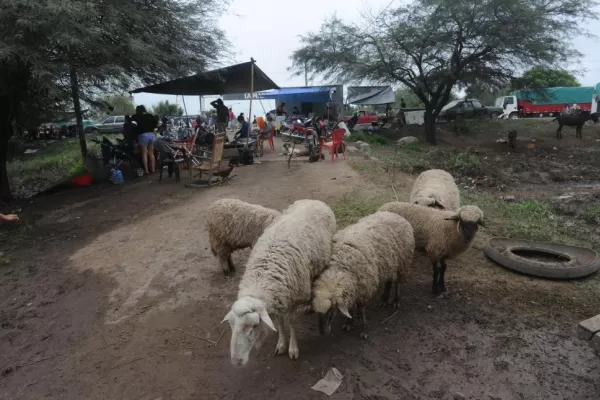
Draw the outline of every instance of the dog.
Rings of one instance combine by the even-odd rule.
[[[508,134],[508,143],[510,149],[515,150],[516,146],[516,140],[518,135],[516,130],[511,130]]]

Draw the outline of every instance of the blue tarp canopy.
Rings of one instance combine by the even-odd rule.
[[[330,87],[290,87],[286,88],[282,88],[263,93],[262,98],[265,99],[272,99],[292,103],[327,103],[331,101],[331,91],[334,89]]]

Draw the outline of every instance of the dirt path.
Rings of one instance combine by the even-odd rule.
[[[560,315],[553,320],[520,314],[514,303],[503,304],[501,299],[510,288],[502,278],[496,288],[477,284],[477,269],[493,269],[476,248],[465,256],[464,273],[455,274],[462,261],[450,265],[449,280],[452,297],[433,300],[429,294],[429,269],[422,258],[414,262],[414,278],[405,287],[405,299],[398,313],[385,309],[370,311],[371,331],[369,341],[360,340],[356,331],[343,335],[338,325],[332,337],[319,337],[313,319],[304,318],[299,330],[300,360],[292,363],[287,357],[271,357],[276,341],[272,336],[246,369],[232,369],[229,359],[229,327],[219,324],[235,297],[239,276],[226,280],[209,252],[202,212],[215,198],[234,197],[280,209],[299,198],[313,198],[332,203],[346,193],[368,192],[376,187],[363,181],[346,163],[296,164],[289,171],[280,161],[236,169],[237,178],[229,185],[203,190],[185,190],[171,182],[140,183],[122,188],[102,187],[85,192],[67,193],[43,199],[23,210],[35,223],[30,249],[17,250],[12,265],[0,268],[0,399],[319,399],[325,396],[309,389],[331,365],[344,373],[344,383],[331,399],[453,399],[457,391],[472,399],[597,399],[600,388],[597,379],[600,363],[585,345],[571,338],[571,318]],[[242,267],[248,251],[235,254],[234,261]],[[200,338],[218,341],[216,347]],[[381,321],[393,315],[385,325]]]

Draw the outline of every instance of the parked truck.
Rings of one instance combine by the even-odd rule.
[[[582,110],[591,111],[595,91],[595,87],[553,87],[555,88],[535,89],[529,89],[517,91],[507,96],[499,97],[495,100],[495,105],[502,108],[503,112],[500,118],[508,118],[513,119],[529,117],[547,117],[559,115],[566,105],[571,106],[575,104]]]

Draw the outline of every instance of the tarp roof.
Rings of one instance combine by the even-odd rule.
[[[299,102],[326,103],[331,101],[331,91],[336,87],[324,86],[315,86],[311,87],[287,87],[278,89],[263,93],[262,96],[263,99],[278,99],[285,102]]]
[[[377,105],[390,104],[395,102],[395,94],[390,86],[353,86],[348,87],[347,104],[363,105]]]
[[[247,62],[223,68],[173,80],[133,90],[131,93],[152,93],[159,94],[201,96],[202,95],[218,95],[234,93],[246,93],[251,91],[251,62]],[[272,89],[277,89],[279,88],[255,63],[254,68],[254,92]]]
[[[517,97],[529,100],[536,104],[564,104],[587,103],[591,104],[595,89],[594,87],[553,87],[555,88],[533,89],[526,89],[514,92]]]

